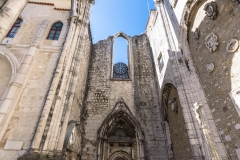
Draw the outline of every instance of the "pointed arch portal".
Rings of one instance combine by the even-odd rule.
[[[114,110],[112,112],[103,122],[101,126],[98,131],[98,145],[97,154],[98,160],[106,159],[113,160],[128,160],[139,159],[144,160],[144,138],[140,127],[129,109],[126,105],[123,100],[120,100],[115,106]]]

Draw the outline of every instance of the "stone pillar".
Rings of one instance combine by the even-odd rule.
[[[27,3],[29,1],[27,0],[8,0],[0,9],[0,42],[4,39],[7,34],[18,17]]]
[[[70,16],[73,17],[77,17],[78,15],[76,11],[77,7],[76,2],[77,4],[76,0],[71,0],[71,11]]]
[[[203,115],[201,110],[203,106],[201,105],[203,104],[195,103],[193,107],[193,109],[196,115],[196,118],[200,125],[203,131],[204,136],[207,143],[208,147],[211,157],[212,160],[222,160],[222,157],[220,155],[215,142],[211,134],[212,134],[207,126],[206,126]]]
[[[143,140],[139,140],[138,145],[139,150],[138,148],[139,152],[139,156],[138,159],[140,160],[144,160],[145,159],[144,156],[144,141]]]
[[[166,141],[167,139],[166,146],[167,144],[168,157],[169,159],[173,159],[173,157],[172,144],[170,131],[168,122],[167,121],[163,121],[163,123],[162,123],[164,127],[166,135]]]
[[[63,71],[64,63],[65,58],[67,53],[68,48],[71,42],[72,34],[73,36],[73,31],[75,30],[75,26],[74,21],[75,21],[75,17],[72,17],[71,20],[69,29],[68,34],[66,38],[61,55],[59,60],[58,65],[55,72],[52,83],[50,88],[51,88],[49,92],[47,97],[47,101],[45,102],[44,109],[41,115],[41,119],[40,120],[37,128],[36,133],[33,140],[31,148],[38,149],[40,145],[45,128],[50,110],[56,93],[57,87]],[[62,137],[62,141],[64,141],[64,137]],[[63,142],[62,143],[63,145]]]

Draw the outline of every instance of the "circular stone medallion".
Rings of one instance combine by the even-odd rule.
[[[208,64],[206,66],[208,72],[211,73],[214,69],[214,64],[212,63]]]
[[[226,51],[227,49],[227,52],[233,53],[234,52],[238,49],[239,45],[239,43],[237,39],[231,39],[227,44]]]

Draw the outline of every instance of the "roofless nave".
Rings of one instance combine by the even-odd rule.
[[[0,3],[0,38],[2,42],[0,46],[0,129],[0,159],[9,160],[65,159],[98,160],[164,160],[169,159],[186,160],[237,160],[240,156],[240,150],[239,67],[238,61],[240,57],[239,44],[240,35],[239,26],[239,2],[226,0],[197,0],[193,1],[189,0],[155,0],[156,10],[151,11],[145,33],[137,36],[129,36],[122,32],[117,33],[93,45],[89,22],[90,10],[95,1],[88,0],[57,1],[39,0],[32,1],[24,0],[5,0]],[[114,62],[114,43],[119,37],[124,38],[128,44],[127,62]]]

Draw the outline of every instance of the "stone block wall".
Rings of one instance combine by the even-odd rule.
[[[200,2],[184,1],[179,3],[174,7],[167,1],[156,2],[157,13],[152,12],[147,27],[147,33],[149,37],[151,46],[155,47],[157,45],[162,53],[165,67],[163,67],[162,71],[156,70],[158,77],[158,83],[160,91],[160,100],[163,96],[163,89],[165,84],[169,83],[175,86],[177,90],[182,109],[185,126],[190,140],[191,149],[193,154],[193,159],[197,159],[204,157],[208,159],[215,158],[206,143],[207,142],[206,137],[201,137],[203,134],[202,126],[195,120],[199,117],[193,112],[194,103],[198,102],[203,104],[203,108],[204,120],[202,120],[210,130],[216,145],[211,147],[217,149],[222,159],[227,159],[227,156],[225,148],[220,138],[209,107],[202,87],[198,76],[196,73],[194,64],[191,60],[191,57],[189,53],[189,49],[186,42],[188,39],[185,35],[188,22],[184,21],[189,18],[189,12],[192,11],[191,5],[197,4]],[[155,66],[159,65],[158,56],[158,50],[154,49],[153,51]],[[160,106],[161,110],[164,106]],[[160,24],[156,24],[157,21]]]
[[[134,59],[134,101],[134,105],[136,112],[136,116],[145,134],[145,153],[146,159],[152,160],[153,159],[159,159],[159,158],[163,159],[167,158],[166,145],[164,142],[165,140],[165,136],[162,129],[161,122],[162,122],[161,115],[159,108],[159,96],[157,88],[155,68],[153,62],[153,57],[151,49],[147,35],[143,34],[145,35],[137,36],[132,38],[132,44]]]
[[[14,38],[6,38],[0,46],[0,51],[3,57],[5,56],[11,65],[12,80],[7,90],[0,90],[6,93],[2,98],[0,106],[0,126],[1,130],[0,137],[1,141],[0,146],[0,159],[15,159],[29,149],[39,120],[49,87],[60,56],[62,46],[66,36],[68,25],[69,11],[55,10],[53,5],[33,4],[29,2],[22,12],[19,17],[22,18],[23,22],[19,30]],[[59,21],[64,22],[60,37],[58,41],[46,40],[49,31],[53,23]],[[22,144],[17,148],[12,148],[19,143]]]
[[[144,147],[145,159],[153,160],[156,159],[167,159],[167,153],[165,145],[165,137],[162,129],[159,108],[158,93],[156,85],[156,81],[151,50],[149,44],[148,38],[144,33],[144,35],[132,37],[128,37],[129,43],[129,51],[130,55],[129,66],[131,74],[129,79],[122,80],[116,79],[111,79],[112,66],[111,65],[112,57],[113,37],[110,37],[106,40],[102,40],[95,44],[93,46],[92,56],[90,66],[88,82],[88,90],[86,94],[85,107],[82,113],[83,122],[82,126],[84,135],[82,141],[83,148],[82,153],[82,159],[92,159],[96,156],[98,136],[98,130],[103,123],[105,118],[112,115],[110,114],[119,100],[122,99],[138,122],[144,134],[145,139],[143,143]],[[136,159],[138,153],[134,153]]]
[[[212,1],[204,1],[195,7],[193,12],[190,16],[190,21],[188,33],[188,41],[192,56],[194,65],[195,65],[204,91],[215,121],[219,133],[223,141],[228,152],[228,154],[231,159],[236,160],[240,158],[240,127],[239,100],[236,92],[238,92],[240,86],[239,84],[240,80],[239,73],[239,64],[240,52],[238,48],[233,52],[228,52],[228,45],[232,39],[237,39],[235,43],[239,43],[240,38],[239,21],[240,14],[239,13],[239,5],[233,1],[220,1],[216,1],[217,9],[217,14],[215,19],[210,19],[205,13],[204,6]],[[207,36],[211,34],[214,33],[217,37],[217,41],[213,40],[212,44],[216,46],[216,51],[211,51],[206,47],[206,43],[208,43]],[[197,27],[199,31],[199,39],[194,39],[194,33]],[[237,44],[232,44],[232,48]]]

